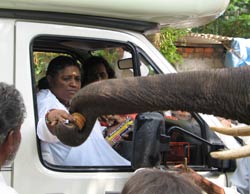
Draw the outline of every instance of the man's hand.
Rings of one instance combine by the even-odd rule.
[[[185,167],[185,165],[181,164],[174,167],[179,170],[180,170],[181,173],[187,173],[188,176],[192,177],[195,183],[196,184],[202,188],[203,190],[209,194],[225,194],[224,189],[221,187],[208,180],[202,176],[200,175],[192,169],[190,168]]]

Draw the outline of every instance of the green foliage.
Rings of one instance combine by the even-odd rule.
[[[166,28],[162,28],[160,32],[160,51],[171,64],[175,65],[178,63],[182,63],[183,60],[181,55],[177,53],[177,49],[175,45],[175,41],[184,36],[188,33],[188,30],[186,29],[182,29]]]
[[[35,68],[35,72],[36,82],[46,74],[47,67],[50,61],[54,58],[60,55],[66,55],[68,54],[61,53],[45,52],[34,52],[33,55],[34,64]]]
[[[234,37],[238,37],[249,38],[250,36],[250,0],[231,0],[231,1],[227,9],[223,15],[216,20],[204,26],[192,29],[193,32],[204,33],[217,34],[225,36]]]

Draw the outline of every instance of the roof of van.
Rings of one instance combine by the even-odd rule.
[[[213,20],[222,14],[229,4],[229,0],[155,0],[122,0],[124,1],[115,0],[56,0],[0,0],[0,12],[0,17],[8,16],[15,17],[19,17],[27,11],[33,14],[38,13],[46,13],[46,15],[58,14],[62,15],[67,14],[82,16],[92,16],[97,17],[96,19],[104,18],[111,19],[115,19],[113,22],[121,20],[122,21],[134,21],[163,26],[180,27],[191,27],[203,25]],[[16,13],[13,14],[14,9]]]

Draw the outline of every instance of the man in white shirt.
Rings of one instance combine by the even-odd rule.
[[[21,134],[20,129],[22,124],[25,117],[26,112],[22,97],[18,90],[11,86],[0,81],[0,154],[0,168],[4,165],[10,165],[14,159],[17,151],[19,147],[21,139]],[[2,175],[0,173],[0,193],[7,194],[18,194],[15,190],[6,184],[4,180]]]
[[[245,157],[247,158],[243,158],[237,159],[237,167],[231,179],[231,183],[236,186],[239,193],[244,194],[249,194],[250,192],[250,157]]]

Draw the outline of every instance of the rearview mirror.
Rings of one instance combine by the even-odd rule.
[[[132,69],[133,67],[133,65],[132,58],[128,58],[124,59],[118,60],[118,65],[119,69],[123,70],[126,69]]]

